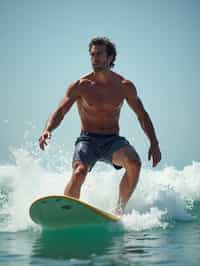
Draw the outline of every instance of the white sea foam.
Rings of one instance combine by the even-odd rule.
[[[0,166],[0,231],[15,231],[26,230],[31,226],[35,227],[29,216],[29,208],[32,202],[37,198],[45,195],[54,194],[63,194],[64,187],[71,173],[70,163],[65,163],[71,161],[70,156],[65,157],[61,151],[44,153],[36,152],[31,153],[26,149],[21,148],[12,151],[13,157],[13,163]],[[195,162],[191,165],[187,165],[184,169],[180,171],[172,167],[166,167],[161,170],[142,169],[140,179],[136,190],[130,200],[127,206],[126,212],[122,219],[125,228],[129,230],[142,230],[157,227],[165,228],[170,221],[191,221],[193,218],[189,210],[192,206],[193,202],[200,200],[200,163]],[[115,207],[118,195],[118,187],[123,170],[117,171],[104,164],[97,164],[91,173],[89,173],[82,189],[81,199],[98,207],[111,212]],[[48,165],[44,160],[45,156],[48,157]],[[57,168],[55,162],[57,157]]]

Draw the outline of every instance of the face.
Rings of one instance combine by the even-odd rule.
[[[112,60],[112,56],[108,56],[106,51],[106,47],[103,45],[94,45],[91,47],[90,54],[90,55],[92,66],[94,70],[94,72],[99,72],[107,70],[111,69],[110,68],[110,63]]]

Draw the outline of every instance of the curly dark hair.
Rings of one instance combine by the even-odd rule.
[[[113,59],[110,64],[110,67],[113,68],[115,64],[114,63],[114,62],[116,58],[117,53],[115,44],[111,42],[109,38],[105,37],[99,37],[92,39],[89,44],[89,52],[90,52],[93,45],[105,45],[107,54],[108,56],[112,55],[113,57]]]

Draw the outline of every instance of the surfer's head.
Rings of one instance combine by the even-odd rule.
[[[115,44],[111,42],[108,38],[104,37],[99,37],[91,40],[89,44],[89,50],[91,58],[91,62],[94,69],[94,71],[98,72],[101,71],[114,67],[114,62],[117,54]]]

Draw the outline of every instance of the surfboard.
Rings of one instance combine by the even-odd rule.
[[[87,203],[72,197],[59,195],[51,195],[49,196],[41,197],[33,202],[30,207],[30,216],[33,221],[38,224],[43,228],[50,229],[61,229],[86,225],[94,225],[106,223],[111,222],[116,222],[120,220],[120,216],[115,215],[104,211],[93,206]]]

